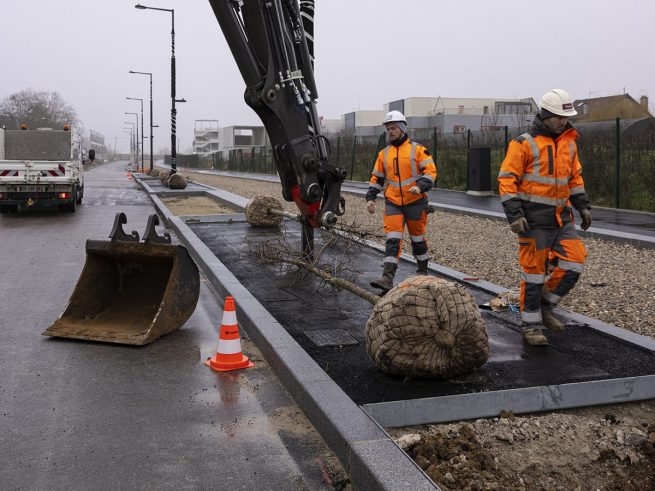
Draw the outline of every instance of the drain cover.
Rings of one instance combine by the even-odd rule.
[[[355,345],[359,344],[359,342],[345,331],[341,329],[335,329],[331,330],[317,330],[306,332],[305,333],[310,340],[320,347],[332,346]]]

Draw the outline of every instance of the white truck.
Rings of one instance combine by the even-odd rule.
[[[0,213],[14,212],[35,207],[55,207],[62,211],[75,212],[77,204],[81,204],[84,192],[83,162],[79,139],[75,138],[73,132],[68,130],[36,129],[7,130],[0,128]],[[92,149],[89,156],[93,160]]]

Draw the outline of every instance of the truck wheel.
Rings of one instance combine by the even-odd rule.
[[[81,188],[78,192],[78,193],[76,201],[77,204],[81,204],[82,203],[83,195],[83,188]]]

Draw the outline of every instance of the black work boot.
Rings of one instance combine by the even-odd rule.
[[[393,280],[397,269],[397,265],[392,263],[384,263],[384,267],[382,277],[374,280],[370,282],[371,286],[383,290],[385,294],[386,292],[393,288]]]
[[[420,275],[428,275],[428,264],[429,260],[417,260],[417,267],[418,265],[417,274]]]

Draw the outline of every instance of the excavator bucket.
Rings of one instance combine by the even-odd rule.
[[[139,345],[148,344],[160,337],[181,327],[194,311],[199,295],[200,282],[198,269],[185,247],[171,244],[170,235],[158,236],[154,227],[160,223],[157,215],[150,215],[143,243],[139,241],[138,233],[133,231],[131,235],[126,235],[121,226],[127,221],[124,213],[117,213],[109,241],[86,240],[86,262],[81,275],[65,310],[57,320],[42,335],[124,344]]]

